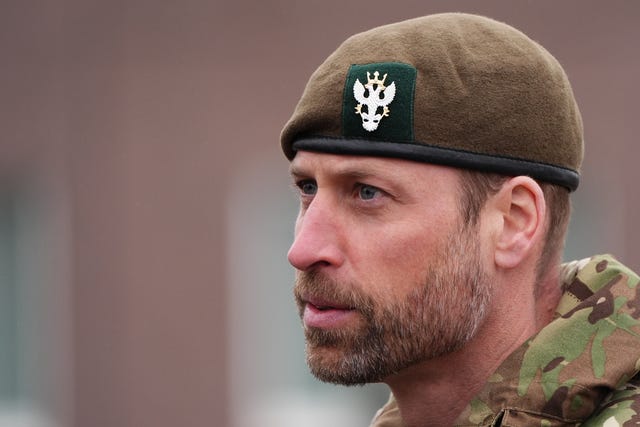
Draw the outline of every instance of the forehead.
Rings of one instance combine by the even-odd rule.
[[[346,176],[365,177],[369,176],[399,180],[406,180],[432,184],[459,184],[459,170],[454,168],[426,163],[400,159],[364,156],[339,155],[304,151],[299,151],[291,162],[290,167],[290,173],[294,176],[318,176],[337,177]]]

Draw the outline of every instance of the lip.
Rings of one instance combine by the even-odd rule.
[[[306,327],[310,327],[324,329],[329,329],[338,328],[346,325],[352,317],[356,315],[356,310],[346,305],[338,304],[316,298],[312,298],[305,301],[303,316],[303,322]]]
[[[315,296],[309,296],[304,299],[304,303],[310,304],[319,309],[327,309],[346,310],[350,310],[354,308],[346,304],[342,304],[319,297]]]

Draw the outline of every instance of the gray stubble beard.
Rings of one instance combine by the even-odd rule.
[[[474,337],[485,318],[491,295],[491,281],[481,265],[479,245],[470,231],[466,230],[451,237],[434,256],[435,264],[428,267],[424,283],[399,301],[388,302],[383,305],[361,291],[364,287],[353,284],[344,285],[336,282],[317,272],[299,272],[294,291],[301,316],[304,308],[300,296],[303,290],[310,290],[331,300],[356,308],[362,320],[362,326],[355,330],[326,330],[314,328],[305,328],[307,362],[313,375],[321,381],[344,385],[357,385],[378,382],[411,366],[458,350]]]

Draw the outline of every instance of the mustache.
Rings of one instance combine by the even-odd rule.
[[[346,283],[335,280],[320,272],[316,271],[307,272],[303,271],[297,273],[294,289],[294,294],[300,313],[304,310],[305,301],[316,299],[329,302],[337,306],[342,306],[349,307],[362,313],[365,317],[369,317],[373,315],[375,303],[371,297],[360,290],[361,289],[356,283]]]

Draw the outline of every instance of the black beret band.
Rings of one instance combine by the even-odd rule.
[[[514,158],[477,153],[434,146],[418,142],[405,143],[376,141],[361,139],[333,138],[323,137],[309,137],[298,139],[293,143],[292,148],[296,151],[300,150],[333,154],[395,158],[487,172],[491,172],[510,176],[527,175],[537,180],[566,187],[570,191],[575,191],[579,183],[579,175],[576,171],[553,165]]]

